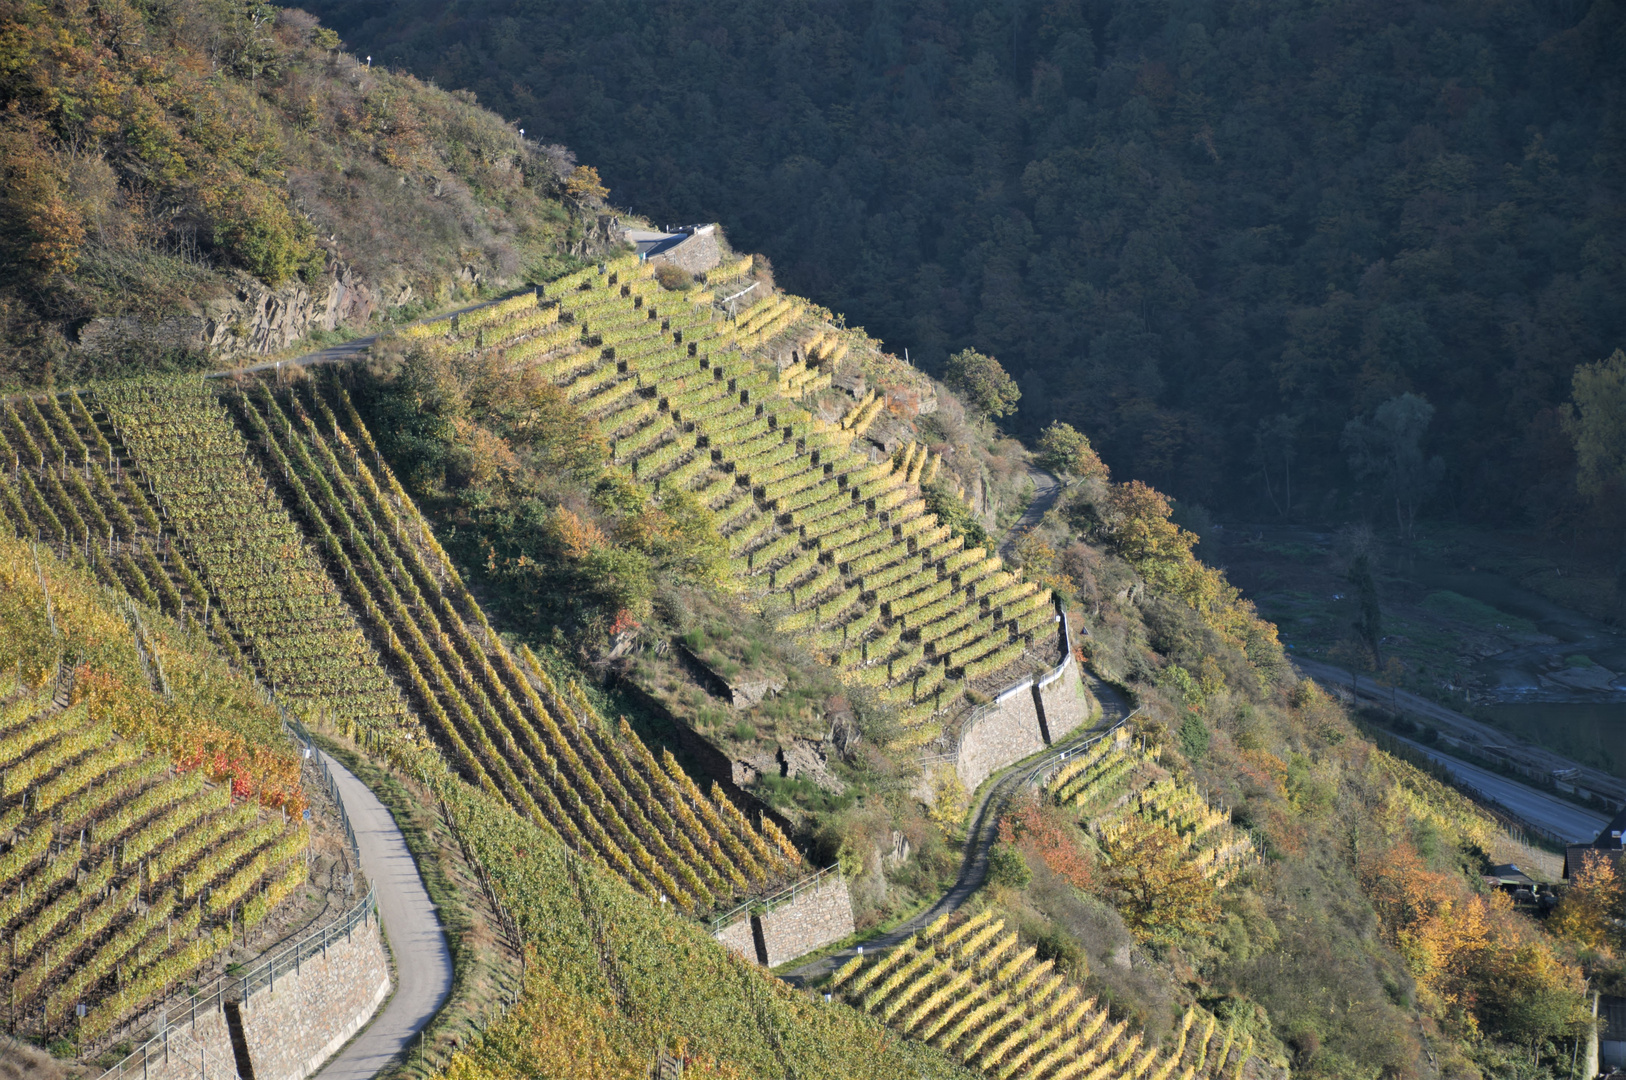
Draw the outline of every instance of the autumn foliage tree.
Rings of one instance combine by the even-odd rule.
[[[1619,920],[1626,915],[1626,882],[1622,878],[1618,861],[1605,853],[1588,851],[1582,855],[1580,866],[1572,868],[1569,887],[1549,922],[1550,929],[1557,935],[1587,950],[1606,955],[1612,954],[1620,941]]]
[[[962,395],[967,403],[990,418],[996,419],[1015,413],[1021,392],[1016,383],[995,358],[970,349],[965,349],[949,358],[943,377],[945,384]]]
[[[1514,911],[1505,893],[1475,894],[1458,872],[1431,869],[1413,845],[1402,840],[1383,850],[1363,855],[1357,869],[1364,889],[1372,900],[1391,942],[1397,947],[1419,987],[1421,1002],[1438,1018],[1469,1034],[1486,1025],[1530,1040],[1560,1035],[1577,1018],[1581,1002],[1581,972],[1561,959],[1534,926]]]
[[[1185,858],[1185,843],[1172,828],[1137,814],[1126,814],[1101,840],[1102,857],[1100,864],[1105,891],[1117,908],[1127,927],[1142,941],[1168,942],[1201,930],[1219,917],[1215,886],[1196,864]]]

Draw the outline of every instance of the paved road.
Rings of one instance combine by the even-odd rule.
[[[998,554],[1008,559],[1016,543],[1028,532],[1039,524],[1043,517],[1054,505],[1062,490],[1062,484],[1054,474],[1030,464],[1029,474],[1034,484],[1034,495],[1021,516],[1006,533],[998,547]]]
[[[1566,781],[1620,803],[1626,803],[1626,781],[1593,767],[1581,764],[1545,748],[1528,743],[1506,732],[1410,692],[1382,687],[1364,678],[1359,687],[1360,697],[1388,707],[1396,707],[1426,719],[1440,727],[1443,733],[1488,756],[1497,755],[1506,757],[1516,765],[1535,775],[1545,776],[1561,770],[1576,770],[1576,775]],[[1304,674],[1345,690],[1351,687],[1354,677],[1348,670],[1320,661],[1295,657],[1294,662]],[[1495,752],[1486,747],[1499,747]]]
[[[1096,727],[1079,732],[1012,769],[986,787],[972,815],[973,824],[968,834],[961,870],[954,885],[928,909],[880,937],[864,942],[861,947],[869,955],[897,946],[941,916],[955,911],[965,904],[986,879],[988,852],[998,836],[998,821],[1014,796],[1065,756],[1129,716],[1130,710],[1120,693],[1086,673],[1092,691],[1103,706],[1103,715]],[[781,977],[792,986],[803,987],[827,975],[859,953],[856,945],[794,969]]]
[[[375,886],[382,923],[395,960],[397,983],[392,997],[370,1024],[315,1075],[320,1080],[370,1080],[394,1060],[436,1013],[449,995],[452,983],[452,965],[444,933],[403,836],[389,811],[357,778],[332,757],[323,756],[336,781],[357,838],[363,869]]]

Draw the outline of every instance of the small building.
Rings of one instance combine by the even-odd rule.
[[[1599,834],[1591,844],[1573,844],[1566,847],[1562,876],[1566,879],[1571,878],[1574,871],[1580,868],[1588,853],[1600,853],[1617,862],[1625,849],[1622,838],[1626,833],[1626,809],[1623,809]]]

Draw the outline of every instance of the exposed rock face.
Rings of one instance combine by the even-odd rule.
[[[827,744],[804,738],[795,738],[781,746],[779,754],[783,770],[782,774],[791,778],[805,777],[821,788],[838,795],[845,790],[845,783],[829,771]]]
[[[273,290],[249,275],[236,275],[230,292],[196,302],[189,312],[146,324],[130,317],[93,318],[78,329],[76,346],[91,353],[114,353],[134,346],[157,350],[192,350],[222,359],[280,351],[316,330],[330,331],[344,325],[362,326],[379,310],[404,304],[414,298],[413,286],[403,283],[388,287],[365,281],[349,265],[334,263],[324,281],[313,288],[298,280]]]
[[[770,680],[748,681],[728,685],[730,701],[733,707],[737,709],[749,708],[758,704],[771,694],[777,694],[785,688],[782,680],[768,679]]]

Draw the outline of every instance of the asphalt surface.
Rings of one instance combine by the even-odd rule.
[[[954,884],[929,909],[903,923],[886,934],[802,965],[780,976],[788,983],[801,988],[826,976],[858,954],[860,948],[869,956],[897,946],[944,914],[953,913],[965,904],[986,879],[988,854],[998,835],[998,822],[1014,796],[1047,772],[1051,766],[1129,716],[1128,706],[1120,694],[1085,671],[1091,689],[1104,710],[1098,725],[1079,732],[1009,769],[993,783],[986,786],[971,816],[973,823],[968,833],[961,870]]]
[[[1056,475],[1030,464],[1029,474],[1034,484],[1034,495],[1018,521],[1011,526],[998,546],[998,554],[1008,559],[1017,542],[1040,522],[1045,514],[1053,507],[1062,490],[1062,484]]]
[[[1382,687],[1364,678],[1359,684],[1359,696],[1383,706],[1399,709],[1428,720],[1449,737],[1458,740],[1481,754],[1505,757],[1516,766],[1534,775],[1547,776],[1557,772],[1565,773],[1565,782],[1594,792],[1617,803],[1626,803],[1626,781],[1594,767],[1584,765],[1550,750],[1524,741],[1504,731],[1410,692]],[[1304,674],[1345,691],[1350,689],[1354,676],[1345,669],[1316,660],[1295,657],[1294,662]]]
[[[320,1080],[369,1080],[399,1058],[446,1000],[452,985],[452,965],[444,933],[403,836],[389,811],[364,784],[332,757],[323,756],[336,781],[359,846],[363,870],[374,885],[384,931],[394,957],[397,983],[392,997],[366,1028],[314,1075]]]

